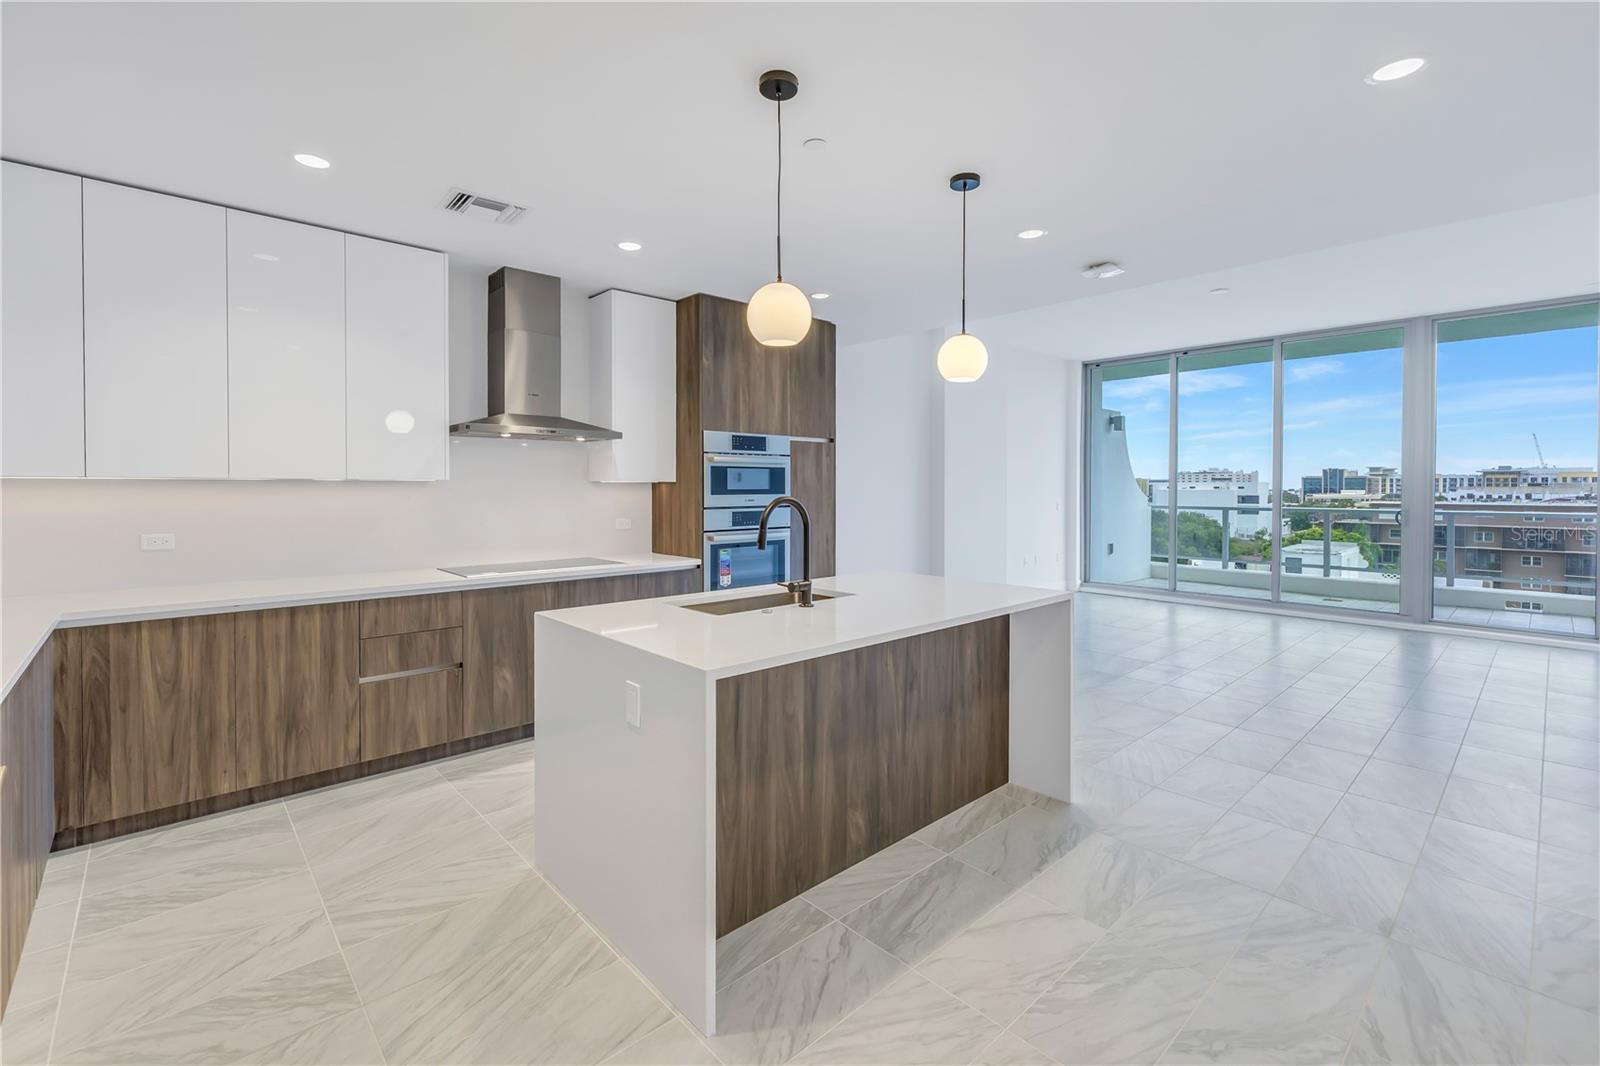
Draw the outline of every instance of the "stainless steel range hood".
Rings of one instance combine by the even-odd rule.
[[[488,412],[484,417],[451,426],[451,435],[522,440],[587,441],[620,439],[620,432],[561,417],[561,341],[560,278],[506,267],[490,275],[488,287]]]

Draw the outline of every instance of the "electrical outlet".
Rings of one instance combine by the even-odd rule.
[[[631,530],[633,526],[632,518],[626,517],[619,517],[615,519],[615,529],[620,531]]]
[[[639,683],[632,681],[625,681],[625,719],[628,725],[636,730],[641,729],[641,689]]]
[[[140,536],[140,546],[142,551],[171,551],[176,549],[176,537],[174,533],[145,533]]]

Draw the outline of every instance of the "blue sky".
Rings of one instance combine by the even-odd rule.
[[[1594,468],[1596,460],[1596,329],[1586,328],[1441,343],[1438,353],[1438,471],[1459,474],[1498,464],[1537,465],[1532,436],[1535,431],[1550,465]],[[1399,348],[1286,361],[1284,474],[1287,486],[1298,489],[1301,475],[1319,473],[1325,465],[1364,470],[1369,465],[1401,466],[1401,354]],[[1179,467],[1186,470],[1213,466],[1259,470],[1263,481],[1271,479],[1271,366],[1262,363],[1183,372],[1179,384]],[[1127,414],[1128,440],[1136,476],[1166,477],[1168,382],[1163,374],[1105,383],[1104,406]]]

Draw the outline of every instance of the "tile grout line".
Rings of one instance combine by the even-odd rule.
[[[816,1046],[829,1035],[875,1000],[879,994],[903,980],[907,974],[917,972],[910,964],[905,963],[872,940],[845,927],[847,933],[853,934],[872,949],[885,956],[902,968],[903,972],[898,973],[880,988],[871,993],[853,1008],[842,1015],[815,1037],[797,1048],[780,1063],[790,1063],[810,1048]]]
[[[918,839],[919,843],[939,853],[938,857],[887,887],[867,900],[853,908],[843,916],[837,917],[819,907],[817,909],[831,918],[830,922],[802,938],[794,944],[777,953],[757,966],[748,971],[735,981],[741,981],[763,968],[780,956],[786,954],[806,941],[825,931],[833,925],[838,923],[846,932],[854,935],[873,948],[886,956],[902,967],[905,972],[896,975],[894,979],[887,983],[884,988],[896,983],[904,977],[906,973],[914,973],[931,984],[955,998],[957,1002],[974,1010],[983,1017],[988,1018],[985,1014],[924,974],[913,964],[904,962],[870,938],[854,930],[843,922],[843,918],[856,913],[874,901],[929,869],[945,858],[949,858],[966,868],[988,877],[993,876],[956,857],[953,852],[947,852],[937,846]],[[786,1061],[790,1061],[801,1054],[807,1049],[817,1044],[855,1014],[874,1000],[883,989],[879,989],[871,994],[854,1008],[835,1020],[833,1024],[803,1045],[795,1049]],[[974,836],[973,840],[999,828],[1018,814],[1032,806],[1032,804],[1025,805]],[[1013,888],[1006,896],[973,920],[974,923],[993,911],[1014,895],[1022,890]],[[937,824],[943,816],[928,825]],[[906,839],[917,839],[914,833]],[[817,906],[809,900],[805,901],[812,906]],[[736,982],[728,982],[730,986]],[[798,898],[805,898],[803,894]],[[962,843],[970,843],[970,840]]]
[[[67,942],[67,950],[51,1024],[51,1031],[45,1055],[45,1064],[50,1063],[54,1055],[56,1037],[58,1032],[73,949],[77,938],[77,926],[81,911],[87,880],[88,867],[91,860],[93,849],[92,844],[84,854],[84,869],[80,872],[79,890],[75,906],[73,926]]]
[[[287,803],[279,801],[283,807],[307,873],[319,898],[330,932],[334,937],[337,949],[361,1008],[362,1013],[384,1064],[388,1063],[387,1053],[368,1012],[363,995],[348,960],[343,942],[332,919],[320,886],[305,850],[299,832]]]
[[[580,910],[576,907],[511,842],[466,796],[454,779],[440,773],[441,777],[484,824],[521,860],[531,873],[563,903],[577,920],[613,955],[614,959],[632,973],[667,1011],[671,1017],[661,1025],[654,1027],[610,1054],[621,1054],[675,1019],[687,1020],[662,994],[587,918]],[[693,1024],[689,1025],[695,1038],[716,1061],[722,1062]]]

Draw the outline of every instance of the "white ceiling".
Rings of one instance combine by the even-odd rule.
[[[835,293],[817,312],[838,321],[845,342],[949,324],[958,298],[959,199],[945,185],[953,170],[978,169],[986,182],[971,198],[971,309],[984,316],[1078,300],[1583,196],[1600,188],[1600,7],[1564,3],[1168,4],[42,4],[3,4],[3,154],[7,157],[443,249],[484,269],[503,263],[558,274],[589,290],[617,286],[675,297],[697,289],[742,298],[771,276],[773,108],[754,92],[760,71],[782,65],[800,75],[801,96],[786,107],[786,275],[804,288]],[[528,204],[531,212],[513,228],[446,215],[435,206],[451,185]],[[1375,88],[1362,77],[1383,62],[1423,54],[1431,65],[1415,78]],[[1122,261],[1125,277],[1090,283],[1077,271],[1100,257]],[[290,162],[293,152],[324,154],[335,166],[317,173]],[[623,238],[641,241],[645,251],[627,256],[614,247]],[[1021,243],[1014,232],[1036,225],[1050,236]],[[808,136],[828,139],[820,153],[799,148]]]
[[[1274,260],[1140,286],[978,320],[971,328],[997,354],[1014,351],[1079,360],[1110,358],[1328,330],[1596,293],[1600,282],[1600,196],[1590,196],[1354,242]]]

